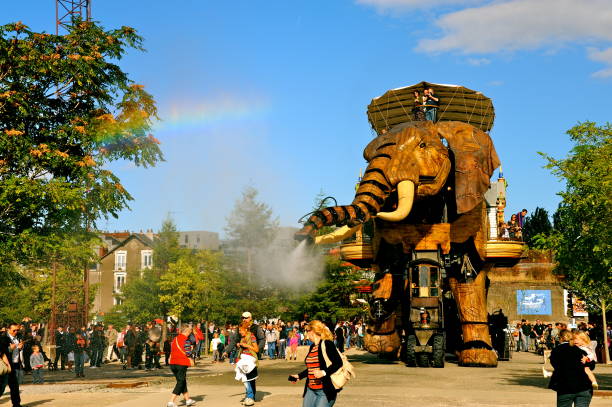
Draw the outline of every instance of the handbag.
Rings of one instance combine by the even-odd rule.
[[[11,371],[10,365],[3,361],[5,360],[0,359],[0,376],[10,373]]]
[[[342,360],[342,366],[335,372],[330,375],[331,382],[336,390],[342,389],[350,379],[356,377],[353,366],[351,364],[343,353],[338,352]],[[331,365],[331,361],[327,355],[325,341],[321,339],[321,348],[326,365],[328,367]]]

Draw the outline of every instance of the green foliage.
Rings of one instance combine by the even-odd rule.
[[[59,231],[67,232],[82,229],[85,223],[92,224],[99,217],[115,216],[132,199],[115,174],[105,166],[112,161],[127,160],[137,165],[150,166],[162,159],[158,141],[148,133],[157,114],[153,98],[139,85],[134,84],[116,63],[130,48],[141,49],[142,39],[129,27],[107,31],[95,23],[76,21],[65,36],[35,33],[22,23],[0,25],[0,158],[0,272],[11,279],[20,278],[14,264],[23,264],[28,258],[30,244],[39,245],[36,241]]]
[[[159,298],[160,293],[158,285],[159,279],[154,270],[144,270],[141,278],[133,278],[128,280],[121,290],[121,296],[123,303],[114,307],[114,312],[118,312],[125,316],[126,320],[136,323],[144,323],[163,316],[163,309],[160,303]]]
[[[168,271],[172,263],[187,255],[189,251],[180,247],[178,242],[179,234],[172,219],[165,219],[153,245],[153,267],[149,270],[144,270],[140,279],[129,279],[122,289],[122,304],[115,307],[114,311],[121,312],[129,321],[141,323],[162,317],[167,314],[166,303],[160,302],[161,290],[159,284],[162,278]]]
[[[547,166],[556,176],[565,181],[567,189],[559,194],[563,199],[555,216],[555,230],[549,237],[539,236],[540,243],[545,243],[554,250],[558,272],[566,276],[569,288],[583,298],[591,305],[597,306],[604,301],[609,303],[612,298],[612,211],[612,176],[609,165],[612,161],[612,125],[609,123],[599,126],[592,122],[584,122],[577,125],[567,132],[575,144],[569,155],[564,159],[558,159],[542,154],[548,162]]]
[[[523,239],[528,246],[532,248],[537,248],[537,243],[535,237],[540,234],[547,236],[552,232],[552,225],[549,218],[548,212],[544,208],[536,207],[532,215],[527,217],[523,226]]]
[[[298,309],[302,312],[308,314],[310,318],[325,321],[348,320],[360,314],[361,310],[351,305],[350,297],[355,291],[353,281],[360,279],[361,276],[350,266],[346,265],[336,258],[332,257],[326,258],[325,277],[314,292],[305,296],[300,302]]]
[[[19,321],[26,315],[37,321],[46,320],[50,314],[52,307],[53,270],[56,270],[56,279],[55,302],[59,312],[65,311],[70,303],[83,304],[83,279],[84,265],[90,264],[95,261],[93,248],[99,243],[98,238],[90,234],[81,232],[72,234],[67,236],[54,234],[46,237],[33,239],[26,253],[28,254],[27,265],[15,266],[14,272],[18,278],[7,279],[0,286],[0,298],[12,298],[8,306],[0,307],[0,322]],[[91,286],[89,302],[91,306],[95,297],[96,287]]]

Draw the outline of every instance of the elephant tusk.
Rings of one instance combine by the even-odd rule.
[[[415,184],[411,181],[406,180],[400,182],[397,187],[398,193],[398,206],[396,210],[392,212],[380,212],[375,216],[383,220],[391,222],[398,222],[406,218],[410,212],[413,204],[415,189]]]
[[[351,228],[352,227],[347,226],[343,226],[330,233],[320,236],[315,237],[314,244],[328,244],[335,243],[339,241],[343,240],[353,235],[360,229],[361,229],[362,225],[361,224]]]

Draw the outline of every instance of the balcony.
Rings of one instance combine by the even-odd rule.
[[[486,242],[485,247],[486,257],[491,259],[495,258],[500,259],[517,259],[517,260],[521,258],[526,248],[526,246],[523,241],[511,240],[490,240]]]

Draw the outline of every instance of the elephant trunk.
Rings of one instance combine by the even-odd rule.
[[[333,225],[344,226],[340,231],[327,239],[317,239],[317,243],[324,241],[328,243],[344,239],[357,230],[360,225],[377,215],[392,189],[382,170],[368,167],[356,192],[355,199],[351,205],[330,207],[315,212],[310,217],[302,229],[294,235],[297,240],[312,239],[320,228]],[[410,181],[403,181],[398,184],[398,207],[396,211],[388,213],[381,213],[381,218],[390,221],[399,221],[405,218],[411,209],[414,196],[415,184]]]

